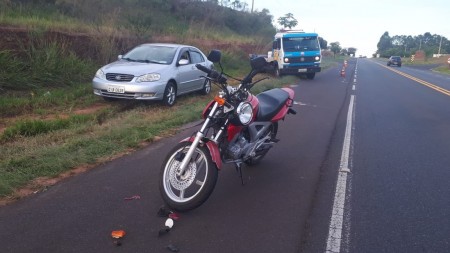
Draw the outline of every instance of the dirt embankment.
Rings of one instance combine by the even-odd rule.
[[[66,49],[68,49],[80,57],[86,59],[91,59],[97,62],[102,63],[115,60],[118,54],[123,54],[135,46],[142,43],[153,43],[157,42],[166,43],[189,44],[197,47],[207,53],[212,49],[224,50],[248,54],[255,53],[262,53],[257,50],[263,50],[266,45],[262,45],[257,43],[220,41],[216,40],[207,40],[195,38],[184,37],[180,39],[175,36],[154,36],[150,39],[141,39],[133,37],[126,37],[118,35],[78,33],[65,32],[61,31],[52,31],[38,32],[23,28],[0,26],[0,50],[11,50],[18,53],[23,52],[31,45],[46,43],[46,44],[57,43]]]

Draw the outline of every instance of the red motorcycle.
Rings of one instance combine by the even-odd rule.
[[[251,72],[242,80],[237,80],[242,83],[237,87],[227,85],[227,77],[233,78],[225,73],[220,63],[221,52],[213,49],[208,56],[209,60],[220,65],[221,73],[197,64],[196,67],[207,74],[207,78],[220,87],[219,94],[206,107],[203,112],[204,121],[199,131],[182,141],[170,151],[163,163],[160,174],[159,187],[163,199],[168,206],[177,211],[186,211],[196,208],[205,202],[213,191],[217,180],[218,174],[224,163],[234,163],[242,178],[241,164],[253,165],[259,163],[277,140],[278,121],[284,119],[287,113],[297,114],[292,108],[294,96],[294,91],[289,88],[276,88],[261,93],[255,96],[250,93],[250,89],[257,83],[263,79],[253,82],[253,78],[267,67],[267,62],[262,56],[251,59]]]

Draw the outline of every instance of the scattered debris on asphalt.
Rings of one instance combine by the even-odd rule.
[[[112,231],[111,236],[116,239],[123,238],[125,235],[126,234],[124,230],[114,230],[116,231]]]
[[[140,199],[140,196],[139,195],[135,195],[133,196],[124,198],[124,200],[136,200]]]
[[[166,227],[164,228],[159,230],[158,235],[158,237],[160,237],[168,233],[169,231],[170,233],[170,228]]]
[[[157,215],[160,217],[168,217],[172,212],[173,214],[173,212],[169,210],[163,205],[163,207],[162,205],[158,211]]]
[[[121,246],[122,244],[121,240],[125,235],[126,234],[125,231],[121,230],[114,230],[116,231],[112,231],[111,235],[115,240],[114,239],[114,244],[118,246]]]
[[[171,213],[167,216],[170,218],[176,221],[176,219],[177,221],[180,217],[178,213]]]
[[[174,223],[173,219],[169,218],[168,218],[165,223],[165,227],[164,228],[159,230],[158,236],[161,236],[166,234],[170,231],[174,224]]]
[[[165,222],[165,227],[159,230],[158,234],[158,238],[169,233],[173,227],[174,225],[174,221],[176,221],[180,219],[180,215],[170,210],[163,205],[164,206],[161,206],[157,213],[158,216],[161,217],[167,218]],[[180,252],[179,248],[172,244],[171,244],[167,246],[168,247],[166,248],[172,252]]]
[[[167,246],[167,250],[168,249],[173,252],[179,252],[179,248],[174,245],[171,244]]]
[[[165,226],[169,228],[170,230],[172,228],[174,224],[174,220],[172,218],[168,218],[165,223]]]

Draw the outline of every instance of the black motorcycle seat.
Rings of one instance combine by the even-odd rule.
[[[285,104],[289,97],[289,93],[284,90],[279,88],[275,88],[261,93],[256,96],[259,101],[259,109],[257,114],[256,121],[270,121],[280,110]]]

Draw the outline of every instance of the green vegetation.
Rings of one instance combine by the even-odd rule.
[[[1,1],[0,23],[4,24],[17,25],[45,29],[69,31],[81,31],[88,32],[106,26],[110,29],[117,29],[129,36],[133,35],[143,39],[158,34],[172,35],[177,34],[181,37],[193,30],[198,29],[197,35],[209,37],[211,33],[205,33],[205,27],[208,31],[219,30],[221,35],[236,35],[256,37],[262,37],[271,35],[276,31],[271,23],[273,18],[266,9],[250,12],[247,6],[239,1],[207,1],[193,0],[189,1],[177,0],[132,0],[128,1],[110,0],[18,0],[14,1]]]
[[[72,52],[67,50],[64,44],[53,42],[47,45],[43,39],[37,39],[38,41],[31,37],[33,40],[27,45],[21,45],[21,48],[24,53],[21,57],[13,54],[9,51],[0,51],[0,90],[29,90],[35,88],[43,88],[69,86],[82,82],[88,81],[93,72],[97,66],[90,60],[85,60],[81,59]]]
[[[427,32],[422,35],[415,36],[405,35],[396,35],[391,37],[387,31],[381,36],[377,46],[378,48],[377,53],[383,58],[387,58],[391,56],[399,56],[403,58],[403,64],[408,65],[440,64],[441,65],[433,70],[449,75],[448,66],[446,62],[447,57],[435,58],[435,55],[450,54],[450,41],[445,37]],[[411,56],[416,56],[415,61],[410,62]]]
[[[438,67],[433,70],[437,71],[441,73],[444,73],[450,75],[450,65],[444,65],[439,67]]]
[[[98,67],[114,59],[117,55],[141,42],[168,37],[177,42],[193,44],[206,51],[217,47],[222,50],[224,68],[228,74],[241,77],[249,71],[248,57],[249,49],[253,52],[264,52],[271,41],[276,29],[271,24],[272,18],[268,11],[250,12],[247,6],[235,1],[229,5],[220,5],[215,1],[198,1],[162,0],[19,0],[17,1],[0,1],[0,26],[18,30],[0,37],[0,106],[0,197],[14,197],[14,191],[28,185],[38,177],[56,177],[63,172],[82,166],[92,165],[107,161],[139,147],[160,137],[172,134],[182,125],[200,119],[201,110],[212,97],[193,95],[180,97],[176,105],[170,109],[157,103],[147,103],[132,101],[117,101],[109,104],[93,94],[90,81]],[[256,92],[297,82],[298,78],[291,76],[259,82],[254,90]],[[335,60],[324,57],[324,66],[333,66]],[[98,13],[108,13],[102,17]]]
[[[390,37],[389,32],[385,32],[381,37],[377,45],[377,54],[380,54],[381,57],[387,58],[393,55],[396,55],[404,57],[409,57],[414,54],[418,51],[423,51],[428,58],[435,54],[446,54],[450,53],[450,41],[446,38],[440,35],[434,34],[433,36],[431,33],[427,32],[422,35],[415,36],[407,35],[397,35]]]
[[[11,117],[26,114],[31,114],[44,115],[58,113],[71,113],[73,108],[86,107],[98,101],[98,99],[92,95],[92,85],[89,83],[81,83],[65,87],[59,88],[51,87],[48,89],[37,89],[17,91],[8,91],[1,95],[0,96],[0,118]]]
[[[8,196],[15,189],[25,186],[29,181],[39,177],[54,177],[63,172],[77,167],[109,160],[126,151],[138,148],[144,142],[151,142],[158,136],[163,136],[173,133],[177,127],[192,121],[198,120],[205,105],[212,96],[202,97],[195,95],[181,97],[175,106],[170,108],[162,106],[157,103],[145,104],[127,101],[110,105],[105,109],[93,112],[87,115],[71,115],[66,118],[58,118],[50,120],[41,119],[17,121],[5,130],[0,139],[1,146],[0,159],[0,196]],[[258,84],[255,90],[257,92],[295,82],[297,77],[284,77],[284,79],[264,81]]]

